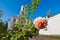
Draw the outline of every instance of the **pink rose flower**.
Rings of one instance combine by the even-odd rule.
[[[35,19],[34,22],[35,28],[40,29],[42,29],[46,28],[47,24],[47,20],[45,18],[39,17]]]

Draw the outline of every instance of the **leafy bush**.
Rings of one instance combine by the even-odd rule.
[[[38,36],[39,32],[39,30],[37,30],[34,26],[33,22],[31,21],[34,14],[34,12],[38,6],[38,5],[40,2],[40,0],[32,0],[32,5],[25,5],[25,12],[23,12],[19,13],[23,15],[20,15],[18,19],[16,20],[18,20],[17,23],[18,24],[11,25],[11,30],[8,29],[8,22],[6,20],[6,23],[4,22],[0,19],[0,40],[30,40],[28,39],[34,37]],[[29,15],[29,19],[27,15],[27,13]],[[0,14],[1,14],[1,13],[0,12]],[[25,22],[26,21],[28,22]]]

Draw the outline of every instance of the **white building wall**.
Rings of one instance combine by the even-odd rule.
[[[39,32],[39,34],[50,35],[60,35],[60,14],[56,15],[52,17],[51,16],[48,20],[47,30],[48,29],[47,31],[44,31],[44,29],[41,29]]]

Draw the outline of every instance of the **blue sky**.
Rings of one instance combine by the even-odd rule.
[[[3,20],[6,20],[12,16],[16,16],[20,13],[20,9],[22,5],[29,4],[31,4],[31,0],[0,0],[0,10],[4,11],[3,12],[3,18],[2,16]],[[40,16],[45,17],[48,10],[50,9],[51,10],[51,14],[54,15],[55,15],[60,12],[60,0],[41,0],[41,1],[36,11],[35,10],[35,14],[33,18],[34,20],[35,18]]]

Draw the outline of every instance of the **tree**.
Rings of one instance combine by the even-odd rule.
[[[7,21],[5,22],[2,21],[2,19],[0,19],[0,40],[7,40],[8,32],[7,28],[8,30],[8,22]],[[2,17],[2,9],[0,12],[0,17]]]
[[[47,13],[47,17],[50,18],[52,16],[51,13],[50,8]]]

